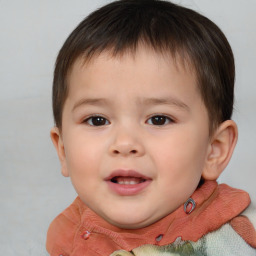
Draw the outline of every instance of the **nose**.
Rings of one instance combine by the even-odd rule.
[[[143,144],[143,139],[136,134],[139,134],[135,131],[130,131],[119,128],[119,129],[115,134],[112,142],[109,148],[110,154],[114,156],[140,156],[144,155],[145,151]]]

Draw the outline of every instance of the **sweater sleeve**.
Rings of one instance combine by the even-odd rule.
[[[48,252],[51,256],[57,256],[61,255],[66,256],[70,255],[72,251],[74,238],[80,222],[80,215],[78,206],[75,200],[71,205],[54,219],[50,225],[47,234],[46,248]]]

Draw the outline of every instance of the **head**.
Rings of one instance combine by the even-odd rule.
[[[146,0],[124,0],[111,3],[97,10],[80,23],[67,39],[59,53],[56,63],[53,87],[53,109],[56,127],[52,130],[51,135],[61,162],[63,176],[70,176],[74,186],[82,200],[94,211],[108,222],[123,228],[137,228],[149,225],[171,212],[184,203],[197,187],[201,179],[217,179],[228,163],[237,140],[237,131],[235,123],[231,119],[233,106],[234,62],[232,51],[226,38],[217,26],[208,19],[193,11],[164,1]]]

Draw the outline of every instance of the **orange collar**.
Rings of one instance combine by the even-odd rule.
[[[157,222],[147,227],[135,230],[127,230],[118,228],[108,223],[98,216],[83,204],[83,202],[78,198],[76,199],[76,203],[79,208],[79,211],[81,215],[81,221],[80,230],[88,230],[92,235],[100,235],[101,238],[105,237],[110,241],[111,240],[123,249],[129,251],[136,247],[146,244],[166,245],[172,243],[179,237],[184,240],[196,241],[204,235],[219,228],[226,223],[238,215],[247,208],[250,203],[249,195],[244,191],[232,188],[225,184],[218,185],[216,181],[206,181],[202,186],[195,191],[191,197],[196,203],[196,207],[191,214],[186,214],[183,209],[183,205],[175,211]]]

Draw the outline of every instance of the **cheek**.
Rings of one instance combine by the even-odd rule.
[[[68,144],[68,149],[66,152],[66,156],[67,166],[70,178],[74,187],[78,194],[85,202],[89,202],[92,194],[97,188],[98,183],[97,182],[100,177],[100,169],[101,171],[100,162],[100,151],[99,147],[95,147],[83,139],[74,139],[74,136],[71,142],[70,140]],[[90,196],[88,199],[88,194]]]
[[[157,156],[156,160],[161,167],[161,169],[168,171],[168,175],[172,175],[177,176],[187,174],[192,174],[196,172],[201,172],[203,168],[205,163],[206,153],[207,146],[205,142],[206,140],[198,135],[197,133],[181,132],[181,134],[176,134],[175,136],[171,136],[166,140],[159,144],[155,150]],[[171,174],[168,170],[172,170]]]
[[[78,172],[85,173],[89,170],[94,168],[94,165],[98,162],[98,158],[100,154],[100,146],[85,138],[81,136],[74,136],[67,142],[65,151],[67,164],[69,171],[69,172],[74,173],[72,172],[80,173]]]
[[[189,137],[182,137],[184,138],[175,137],[175,139],[167,141],[165,145],[165,150],[161,152],[161,149],[158,150],[158,164],[157,168],[159,171],[158,181],[161,186],[163,190],[163,194],[168,195],[168,200],[172,200],[173,202],[182,203],[187,200],[187,198],[191,196],[196,189],[201,178],[201,177],[205,162],[205,146],[201,143],[195,143],[191,136]]]

